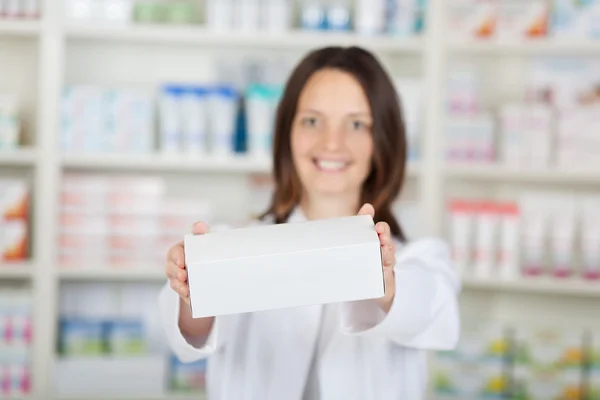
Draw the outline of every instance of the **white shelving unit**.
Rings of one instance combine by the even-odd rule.
[[[295,32],[279,35],[227,33],[213,33],[203,28],[138,26],[87,26],[66,24],[56,0],[42,0],[44,19],[39,22],[16,22],[0,21],[0,40],[28,38],[37,39],[38,84],[36,118],[36,147],[12,152],[0,152],[0,168],[34,167],[34,222],[33,227],[35,263],[12,267],[0,266],[0,280],[28,279],[34,289],[34,323],[39,334],[35,335],[33,351],[33,398],[50,398],[57,332],[59,290],[61,282],[165,282],[162,270],[124,269],[60,269],[57,263],[56,237],[58,226],[57,213],[62,174],[70,171],[107,172],[135,172],[180,175],[177,187],[189,187],[191,178],[199,179],[219,173],[222,179],[235,185],[240,184],[239,175],[270,172],[270,162],[243,157],[224,159],[193,157],[176,158],[160,155],[137,156],[115,155],[64,155],[59,152],[59,111],[61,88],[69,83],[122,83],[139,75],[153,84],[176,76],[182,79],[210,79],[209,59],[202,49],[215,49],[220,51],[253,50],[284,52],[300,52],[328,44],[364,46],[403,65],[406,60],[417,60],[416,68],[408,68],[408,74],[420,73],[425,83],[423,97],[427,99],[420,147],[420,162],[409,164],[408,177],[416,179],[421,207],[421,234],[439,236],[444,234],[445,187],[456,180],[483,181],[488,183],[517,184],[529,183],[599,185],[600,171],[517,171],[498,166],[446,165],[441,157],[443,144],[445,74],[448,56],[460,55],[498,57],[507,55],[525,58],[540,55],[600,55],[600,42],[560,42],[549,40],[530,42],[450,42],[445,37],[444,0],[430,0],[427,21],[427,33],[423,38],[409,39],[382,37],[362,37],[352,34],[322,34]],[[509,305],[514,294],[538,295],[547,297],[546,306],[567,297],[583,297],[597,308],[600,284],[577,281],[533,280],[499,281],[464,278],[464,291],[485,300],[492,295]],[[160,62],[148,69],[147,63],[154,57],[161,57]],[[168,59],[175,55],[175,49],[180,49],[184,60]],[[518,306],[512,312],[519,313]]]
[[[0,166],[20,166],[35,165],[38,159],[38,154],[34,148],[22,148],[24,149],[13,150],[3,150],[5,151],[0,150]]]
[[[16,37],[35,37],[39,35],[41,30],[41,24],[37,21],[33,21],[25,20],[27,21],[11,20],[0,20],[0,38],[4,36],[7,37],[11,36]]]
[[[28,262],[20,263],[0,263],[0,280],[16,280],[28,280],[32,278],[34,267],[33,263]]]
[[[321,46],[325,43],[333,45],[361,45],[376,51],[396,54],[411,53],[418,54],[423,52],[423,42],[419,39],[397,39],[386,37],[359,37],[353,34],[341,33],[315,33],[299,31],[293,31],[283,34],[255,33],[217,33],[203,28],[191,27],[158,27],[141,25],[109,27],[81,25],[71,25],[66,30],[66,37],[71,41],[80,40],[111,41],[165,45],[171,44],[180,45],[185,44],[216,48],[230,47],[235,48],[250,46],[255,49],[286,50],[305,50]]]

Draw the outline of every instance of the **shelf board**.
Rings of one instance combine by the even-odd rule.
[[[352,33],[294,31],[283,33],[253,32],[215,32],[201,26],[166,26],[141,24],[118,26],[102,26],[71,24],[67,29],[67,38],[72,39],[79,39],[144,43],[157,44],[191,44],[215,47],[227,47],[279,49],[289,50],[298,49],[308,49],[325,45],[360,45],[375,50],[397,53],[421,53],[423,48],[421,39],[417,37],[411,38],[376,36],[363,36]]]
[[[510,292],[536,294],[557,295],[565,295],[581,297],[600,297],[600,282],[596,281],[588,281],[573,278],[567,279],[540,277],[522,278],[515,280],[487,279],[483,279],[467,277],[463,279],[463,287],[468,290],[469,289],[486,290],[502,292]]]
[[[221,158],[196,156],[169,156],[157,154],[153,155],[92,155],[66,155],[62,157],[62,167],[69,169],[110,171],[142,171],[165,172],[189,172],[198,171],[232,173],[258,173],[267,174],[271,172],[271,160],[244,156],[225,157]],[[407,170],[407,176],[418,176],[420,168],[418,162],[409,162]]]
[[[172,394],[168,394],[152,396],[120,396],[116,397],[100,396],[62,396],[54,397],[55,400],[202,400],[205,398],[200,394],[182,394],[174,393]]]
[[[30,279],[33,274],[34,265],[29,262],[20,262],[16,263],[0,263],[0,280],[5,279]]]
[[[76,268],[59,268],[57,272],[58,278],[63,281],[99,281],[110,282],[115,281],[150,282],[166,282],[167,279],[163,270],[159,269],[125,268],[92,268],[88,269]]]
[[[30,148],[21,148],[13,150],[8,150],[0,149],[0,166],[20,166],[35,165],[37,158],[37,153],[34,149]]]
[[[12,36],[29,37],[33,37],[38,36],[41,30],[41,26],[40,21],[36,20],[18,20],[0,19],[0,36]]]
[[[108,155],[67,155],[62,158],[62,165],[66,168],[93,170],[115,170],[148,171],[171,171],[175,172],[198,171],[252,173],[269,173],[272,165],[268,159],[260,159],[243,156],[218,158],[198,156],[189,157],[183,156],[149,155]]]
[[[531,39],[527,40],[463,40],[449,41],[447,45],[450,52],[463,54],[498,55],[550,56],[581,55],[596,55],[600,53],[600,40],[586,39],[557,39],[548,38],[536,40]]]
[[[512,168],[499,165],[471,164],[448,164],[445,168],[445,173],[447,177],[463,179],[486,180],[516,182],[553,183],[576,184],[600,184],[600,169],[578,169],[569,170],[557,168],[549,168],[542,170],[529,170],[518,168]]]

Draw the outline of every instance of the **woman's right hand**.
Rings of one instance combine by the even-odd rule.
[[[167,256],[167,261],[165,271],[170,283],[171,288],[175,291],[186,304],[190,305],[189,292],[187,281],[187,274],[184,251],[184,243],[182,241],[169,249]],[[208,233],[209,229],[208,225],[203,222],[196,222],[192,228],[192,234],[196,235],[200,235]]]

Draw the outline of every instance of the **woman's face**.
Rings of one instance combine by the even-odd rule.
[[[358,196],[365,180],[370,173],[373,148],[373,142],[371,133],[372,121],[370,106],[361,86],[352,75],[342,71],[331,69],[325,69],[315,73],[307,82],[300,96],[291,134],[291,146],[293,161],[305,192],[310,195],[333,195]]]

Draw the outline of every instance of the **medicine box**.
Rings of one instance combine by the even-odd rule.
[[[380,242],[372,218],[368,216],[349,217],[225,230],[196,236],[190,235],[185,236],[185,257],[187,266],[192,314],[194,318],[321,304],[380,298],[385,294]]]

